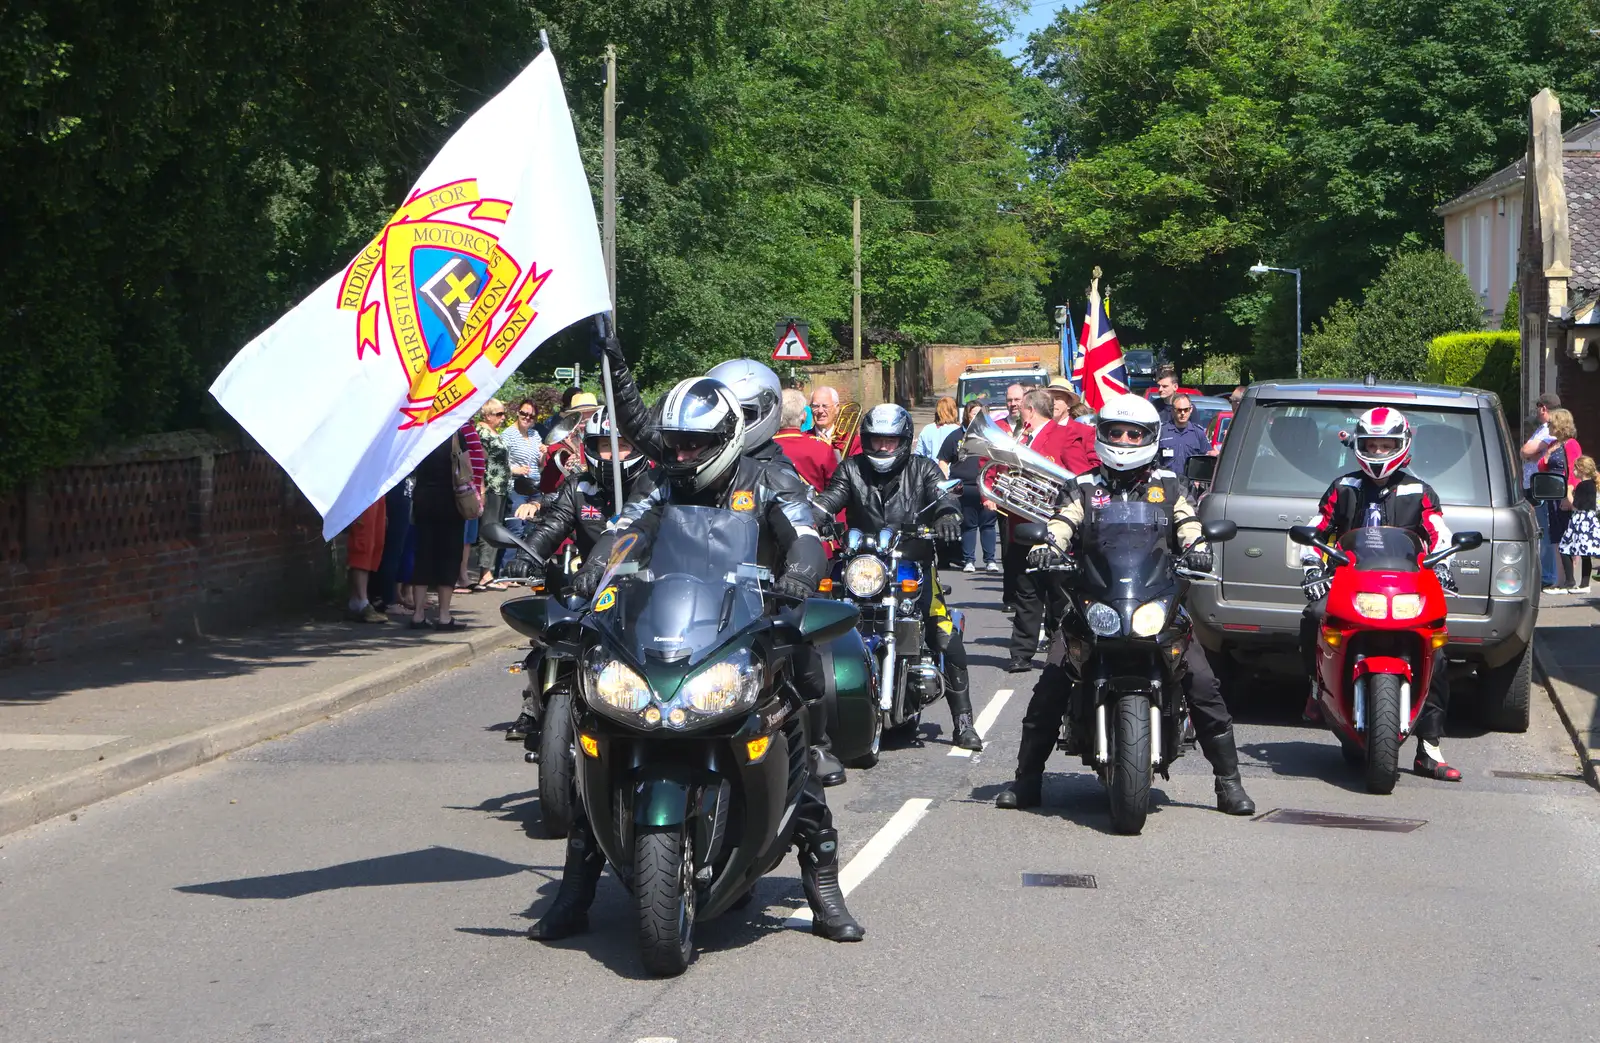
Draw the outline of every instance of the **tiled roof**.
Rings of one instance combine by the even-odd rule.
[[[1568,151],[1563,157],[1565,188],[1567,198],[1573,275],[1569,285],[1574,297],[1600,291],[1600,153],[1592,151]]]

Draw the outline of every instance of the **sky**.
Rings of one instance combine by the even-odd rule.
[[[1033,0],[1026,12],[1015,16],[1015,30],[1012,36],[1004,42],[1001,49],[1009,57],[1017,57],[1025,46],[1030,34],[1050,23],[1060,8],[1075,6],[1074,0]]]

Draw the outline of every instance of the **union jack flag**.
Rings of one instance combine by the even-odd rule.
[[[1129,379],[1117,336],[1109,321],[1104,302],[1099,292],[1097,277],[1091,284],[1083,329],[1070,378],[1090,408],[1097,411],[1102,408],[1107,400],[1130,392]]]

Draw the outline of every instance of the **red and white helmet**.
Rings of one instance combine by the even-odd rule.
[[[1386,406],[1379,406],[1365,412],[1359,419],[1356,427],[1354,452],[1362,470],[1376,481],[1385,479],[1409,463],[1412,435],[1410,423],[1399,410]],[[1394,441],[1398,446],[1392,451],[1374,452],[1370,447],[1371,441],[1380,439]]]

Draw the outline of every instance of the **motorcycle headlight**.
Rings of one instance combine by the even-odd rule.
[[[1160,633],[1165,624],[1167,616],[1165,601],[1151,601],[1140,606],[1131,616],[1131,632],[1136,637],[1150,637]]]
[[[651,705],[652,693],[646,681],[635,671],[616,659],[607,658],[591,662],[589,669],[589,689],[595,700],[607,707],[629,713],[639,713]]]
[[[847,565],[844,574],[845,583],[851,594],[858,598],[871,598],[881,593],[887,583],[887,568],[881,560],[871,555],[860,555],[850,560]]]
[[[1391,601],[1390,610],[1393,618],[1397,620],[1408,620],[1417,618],[1422,613],[1423,603],[1422,595],[1414,594],[1400,594],[1393,597]]]
[[[1092,632],[1101,637],[1117,636],[1121,631],[1121,618],[1117,611],[1110,606],[1096,601],[1088,606],[1085,613],[1086,620]]]
[[[713,715],[754,706],[763,683],[762,665],[754,661],[749,650],[745,649],[726,659],[704,668],[684,685],[680,698],[701,715]]]
[[[1355,594],[1354,601],[1354,607],[1357,613],[1365,618],[1374,619],[1385,619],[1388,615],[1388,599],[1386,595],[1374,593],[1364,592]]]

